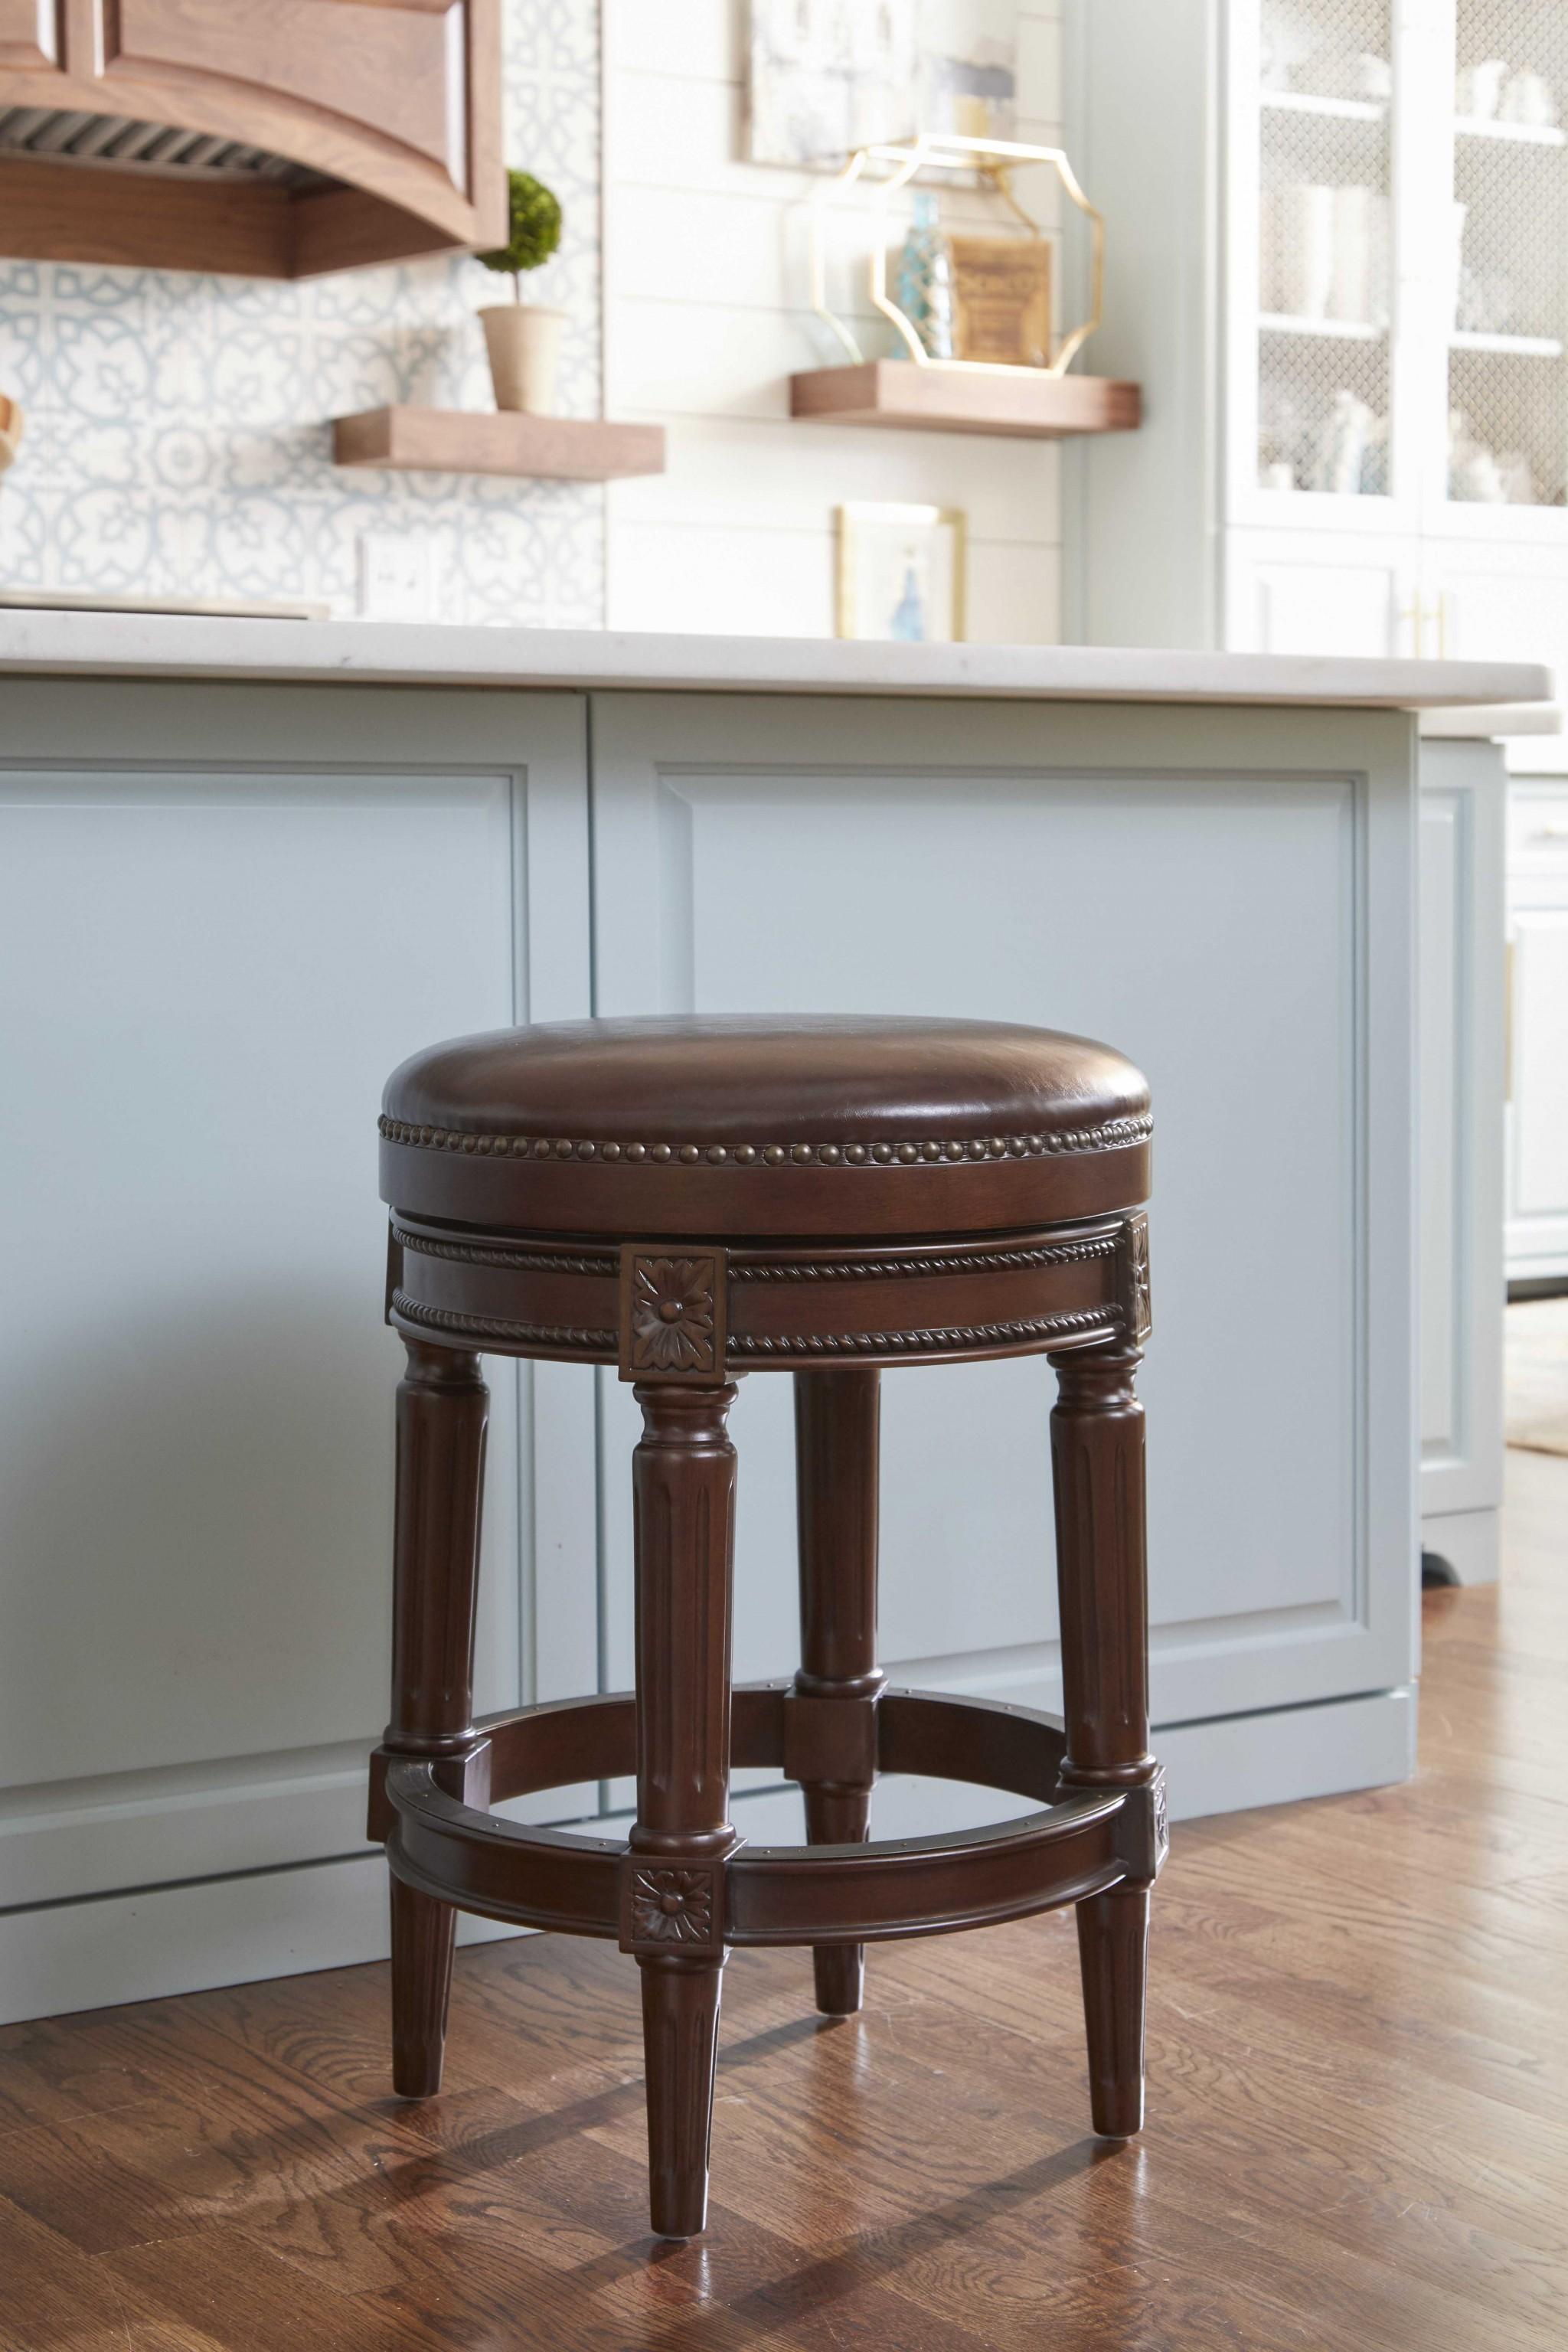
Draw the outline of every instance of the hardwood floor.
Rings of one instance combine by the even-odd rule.
[[[389,2098],[385,1970],[365,1968],[68,2018],[0,2032],[0,2341],[8,2352],[736,2352],[755,2346],[909,2352],[981,2346],[1059,2352],[1533,2352],[1568,2341],[1568,1459],[1512,1453],[1505,1585],[1427,1596],[1422,1773],[1411,1786],[1181,1829],[1155,1904],[1149,2126],[1140,2143],[1106,2154],[1089,2137],[1070,1916],[870,1953],[865,2015],[830,2024],[812,2015],[807,1956],[741,1954],[728,1969],[709,2239],[662,2249],[646,2236],[637,1970],[611,1948],[544,1937],[474,1948],[458,1958],[447,2093],[422,2109]]]

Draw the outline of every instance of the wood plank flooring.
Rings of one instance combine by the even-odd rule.
[[[1022,2352],[1563,2352],[1568,2325],[1568,1460],[1513,1453],[1504,1587],[1427,1596],[1421,1774],[1413,1785],[1180,1830],[1155,1906],[1150,2126],[1139,2144],[1108,2154],[1089,2137],[1070,1917],[872,1953],[868,2011],[853,2022],[816,2021],[804,1955],[739,1955],[727,1971],[711,2232],[702,2244],[663,2249],[646,2236],[637,1970],[608,1948],[541,1937],[459,1955],[447,2093],[422,2109],[387,2095],[384,1970],[361,1969],[66,2018],[0,2032],[0,2343],[10,2352],[742,2352],[749,2347]]]

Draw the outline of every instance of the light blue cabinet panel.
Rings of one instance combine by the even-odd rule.
[[[31,1017],[5,1024],[0,1093],[29,1149],[14,1170],[13,1213],[30,1244],[14,1266],[9,1313],[27,1341],[7,1352],[0,1468],[8,1534],[8,1684],[0,1710],[0,1773],[12,1781],[306,1746],[374,1730],[384,1712],[388,1538],[384,1388],[399,1354],[377,1321],[385,1244],[373,1206],[379,1083],[422,1023],[455,1029],[509,1017],[512,989],[510,779],[276,777],[236,772],[203,776],[12,776],[0,814],[0,989]],[[502,1697],[516,1682],[515,1580],[493,1573],[517,1539],[504,1499],[489,1528],[488,1675]],[[420,895],[464,910],[465,920],[409,927],[405,909]]]
[[[1155,1094],[1154,1336],[1142,1381],[1149,1413],[1155,1710],[1166,1722],[1216,1718],[1402,1685],[1412,1671],[1412,745],[1405,720],[1301,713],[1152,712],[606,696],[595,707],[595,897],[599,1010],[882,1010],[1016,1018],[1108,1038],[1147,1068]],[[1047,1469],[1048,1369],[1026,1361],[890,1373],[885,1381],[883,1655],[894,1673],[1049,1705],[1057,1676]],[[736,1651],[746,1673],[779,1673],[794,1661],[787,1383],[748,1381],[733,1418],[742,1455]],[[629,1403],[606,1381],[604,1504],[609,1679],[629,1673]]]
[[[574,699],[8,684],[0,694],[0,1100],[7,1130],[8,1344],[0,1380],[0,1507],[5,1640],[0,1651],[0,1870],[11,1905],[353,1852],[363,1842],[363,1755],[385,1718],[390,1612],[392,1398],[403,1351],[381,1324],[385,1220],[376,1200],[376,1111],[387,1071],[422,1042],[547,1011],[587,1010],[584,709]],[[592,1400],[496,1361],[478,1696],[489,1707],[595,1679]],[[562,1532],[566,1480],[585,1543]]]

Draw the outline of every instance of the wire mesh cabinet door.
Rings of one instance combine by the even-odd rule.
[[[1449,24],[1453,73],[1448,269],[1443,289],[1446,467],[1440,497],[1456,507],[1561,510],[1568,498],[1568,0],[1456,0]]]
[[[1411,173],[1403,77],[1415,44],[1393,0],[1264,0],[1253,5],[1226,5],[1224,119],[1226,152],[1224,237],[1229,517],[1232,521],[1388,530],[1415,519],[1396,510],[1415,490],[1403,416],[1411,379],[1402,346],[1410,320],[1401,296],[1403,186]]]

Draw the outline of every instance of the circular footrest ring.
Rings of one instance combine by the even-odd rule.
[[[721,1860],[672,1864],[628,1852],[624,1841],[513,1823],[467,1801],[486,1792],[489,1802],[635,1771],[636,1699],[626,1693],[538,1707],[486,1722],[463,1755],[435,1760],[386,1754],[383,1813],[390,1866],[404,1882],[467,1911],[520,1925],[616,1938],[630,1951],[716,1952],[725,1947],[874,1942],[988,1924],[1064,1905],[1122,1883],[1152,1880],[1164,1856],[1164,1793],[1159,1775],[1134,1786],[1058,1792],[1065,1741],[1058,1720],[1028,1709],[890,1687],[873,1701],[877,1769],[963,1780],[1035,1799],[1041,1809],[999,1824],[933,1836],[834,1846],[736,1846]],[[732,1765],[782,1767],[787,1751],[791,1684],[741,1685],[732,1695]]]

